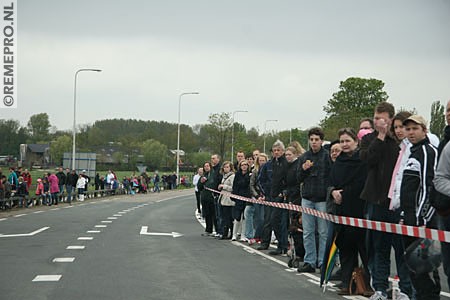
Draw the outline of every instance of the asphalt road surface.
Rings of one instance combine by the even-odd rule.
[[[288,269],[285,257],[270,257],[266,251],[259,251],[243,243],[218,240],[200,235],[204,229],[194,213],[195,200],[192,189],[165,193],[105,198],[98,198],[69,206],[65,204],[49,207],[36,207],[0,213],[0,299],[163,299],[346,299],[367,299],[363,297],[342,297],[333,292],[333,286],[325,294],[318,285],[319,274],[298,274],[295,269]]]

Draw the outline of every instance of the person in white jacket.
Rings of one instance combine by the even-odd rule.
[[[221,194],[219,199],[220,203],[220,206],[222,210],[222,220],[223,232],[222,236],[219,236],[219,239],[230,239],[229,232],[232,232],[232,208],[236,203],[232,200],[231,200],[229,196]],[[221,170],[222,175],[223,175],[221,183],[217,188],[221,191],[232,193],[233,184],[235,176],[233,164],[229,161],[225,161],[222,165]]]
[[[79,201],[84,201],[84,195],[86,182],[86,178],[81,174],[80,174],[78,179],[77,182],[76,186],[78,190],[78,193]]]

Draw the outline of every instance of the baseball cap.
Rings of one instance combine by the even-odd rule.
[[[425,127],[427,126],[427,122],[422,116],[418,115],[411,115],[411,116],[407,118],[407,119],[403,121],[403,125],[405,125],[410,121],[411,121],[417,124],[421,125]]]

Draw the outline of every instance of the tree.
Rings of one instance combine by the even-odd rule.
[[[28,137],[26,128],[20,126],[20,123],[16,120],[6,120],[0,119],[0,155],[12,155],[17,156],[19,153],[19,144],[25,144]]]
[[[214,152],[217,153],[223,157],[225,156],[226,148],[229,144],[228,144],[230,136],[231,130],[232,121],[231,114],[223,112],[221,113],[214,113],[209,115],[208,120],[209,124],[205,126],[205,128],[208,134],[208,140],[210,149]]]
[[[339,91],[332,95],[324,109],[327,114],[325,118],[319,123],[324,128],[326,139],[334,139],[337,135],[338,128],[347,127],[358,128],[360,119],[372,116],[375,106],[382,101],[387,101],[388,97],[387,93],[383,91],[384,83],[380,80],[352,77],[340,82]]]
[[[58,165],[62,165],[62,161],[64,153],[65,152],[70,152],[72,149],[72,141],[71,137],[67,135],[64,135],[59,137],[54,141],[50,143],[50,154],[52,158],[52,161]]]
[[[436,135],[441,139],[444,131],[445,125],[445,107],[438,101],[436,101],[432,103],[431,108],[430,128],[430,132]]]
[[[162,144],[158,141],[151,139],[144,141],[141,146],[141,152],[144,157],[144,161],[149,165],[149,168],[154,168],[156,169],[160,167],[165,161],[165,159],[167,155],[167,150],[168,152],[167,146]]]
[[[48,141],[49,135],[49,131],[51,127],[48,114],[46,113],[40,113],[31,116],[29,121],[27,125],[29,133],[30,133],[31,139],[33,142],[44,141]]]

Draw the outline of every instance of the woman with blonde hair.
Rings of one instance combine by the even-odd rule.
[[[246,235],[249,240],[249,244],[261,241],[262,234],[264,222],[264,205],[260,204],[254,204],[251,209],[249,205],[245,210],[244,215],[247,221],[246,222]],[[260,153],[257,157],[252,174],[250,178],[250,189],[252,198],[260,200],[266,199],[264,193],[261,183],[259,179],[259,175],[260,171],[263,166],[268,160],[268,156],[264,153]],[[250,235],[249,228],[254,229],[253,237],[247,236]],[[250,215],[251,210],[253,210],[251,215],[252,219],[253,220],[249,221]]]

